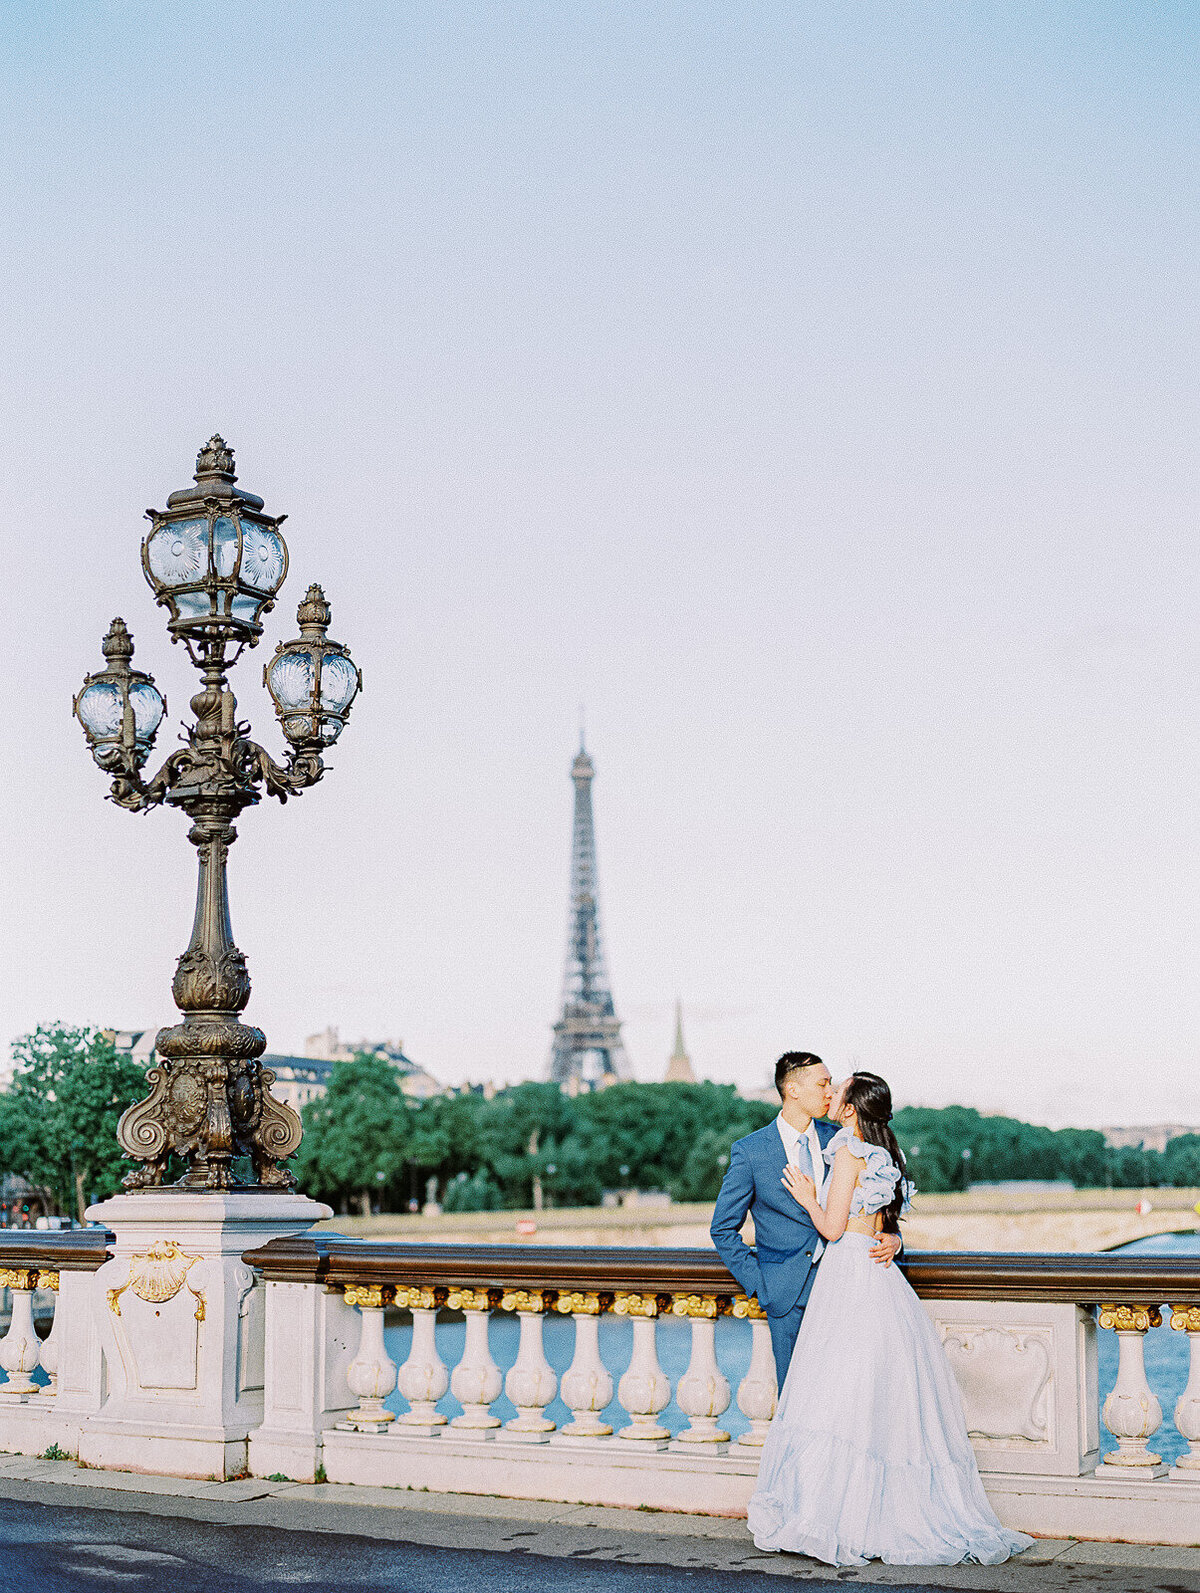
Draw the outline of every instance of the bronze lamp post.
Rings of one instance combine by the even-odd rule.
[[[187,1165],[177,1187],[199,1191],[295,1186],[285,1162],[299,1147],[302,1131],[297,1112],[269,1093],[275,1076],[260,1064],[266,1036],[239,1018],[251,995],[246,960],[232,939],[225,868],[236,816],[266,791],[284,801],[319,781],[325,771],[321,753],[338,738],[361,684],[361,674],[344,646],[327,638],[331,610],[319,585],[310,587],[298,610],[301,637],[280,645],[263,674],[290,749],[282,765],[249,736],[250,725],[239,721],[226,673],[247,646],[255,646],[287,572],[288,554],[279,528],[284,517],[263,514],[263,500],[236,486],[232,450],[215,435],[198,455],[194,485],[169,496],[166,511],[146,511],[153,527],[142,544],[143,569],[159,603],[168,609],[171,640],[182,641],[203,679],[179,747],[148,780],[141,773],[167,706],[150,676],[132,668],[133,639],[118,617],[102,643],[107,668],[88,676],[73,705],[96,762],[112,778],[111,799],[134,812],[165,803],[182,809],[193,821],[188,837],[199,853],[199,880],[191,943],[178,961],[172,989],[184,1021],[157,1033],[158,1064],[147,1072],[150,1094],[125,1112],[118,1126],[118,1141],[138,1166],[123,1181],[132,1190],[161,1185],[172,1153]],[[233,1165],[236,1158],[250,1159],[253,1181],[238,1180]]]

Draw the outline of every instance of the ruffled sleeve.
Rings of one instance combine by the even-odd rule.
[[[847,1127],[838,1131],[824,1148],[824,1160],[832,1165],[838,1149],[844,1146],[857,1158],[865,1162],[852,1201],[852,1209],[868,1213],[880,1210],[892,1199],[901,1175],[898,1167],[886,1150],[861,1140]],[[914,1187],[906,1178],[903,1184],[903,1209],[907,1211]]]

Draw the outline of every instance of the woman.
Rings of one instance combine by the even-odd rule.
[[[789,1164],[782,1179],[829,1245],[820,1265],[775,1416],[764,1446],[757,1490],[749,1503],[749,1523],[757,1548],[804,1553],[832,1565],[855,1566],[876,1558],[891,1564],[1001,1563],[1033,1540],[1001,1526],[986,1499],[970,1443],[956,1383],[934,1325],[899,1269],[874,1265],[867,1255],[878,1231],[896,1232],[911,1189],[891,1127],[892,1100],[886,1082],[872,1073],[856,1072],[848,1082],[837,1118],[844,1125],[823,1152],[831,1167],[822,1208],[812,1179]]]

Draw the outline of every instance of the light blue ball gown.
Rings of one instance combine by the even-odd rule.
[[[805,1554],[834,1566],[859,1566],[874,1558],[893,1565],[999,1564],[1034,1541],[1001,1525],[985,1496],[966,1426],[959,1391],[935,1326],[899,1268],[871,1261],[872,1237],[849,1231],[826,1249],[819,1266],[775,1416],[763,1448],[757,1489],[750,1502],[747,1520],[757,1548]],[[867,1163],[852,1196],[851,1214],[874,1214],[890,1201],[901,1174],[888,1153],[841,1130],[824,1150],[830,1164],[842,1144]]]

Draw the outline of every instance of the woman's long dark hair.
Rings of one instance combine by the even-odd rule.
[[[871,1072],[854,1072],[845,1093],[845,1104],[854,1108],[858,1122],[858,1136],[863,1142],[883,1148],[899,1168],[901,1176],[892,1199],[881,1211],[884,1232],[899,1233],[899,1216],[903,1204],[906,1163],[890,1124],[893,1109],[890,1089],[885,1080]]]

